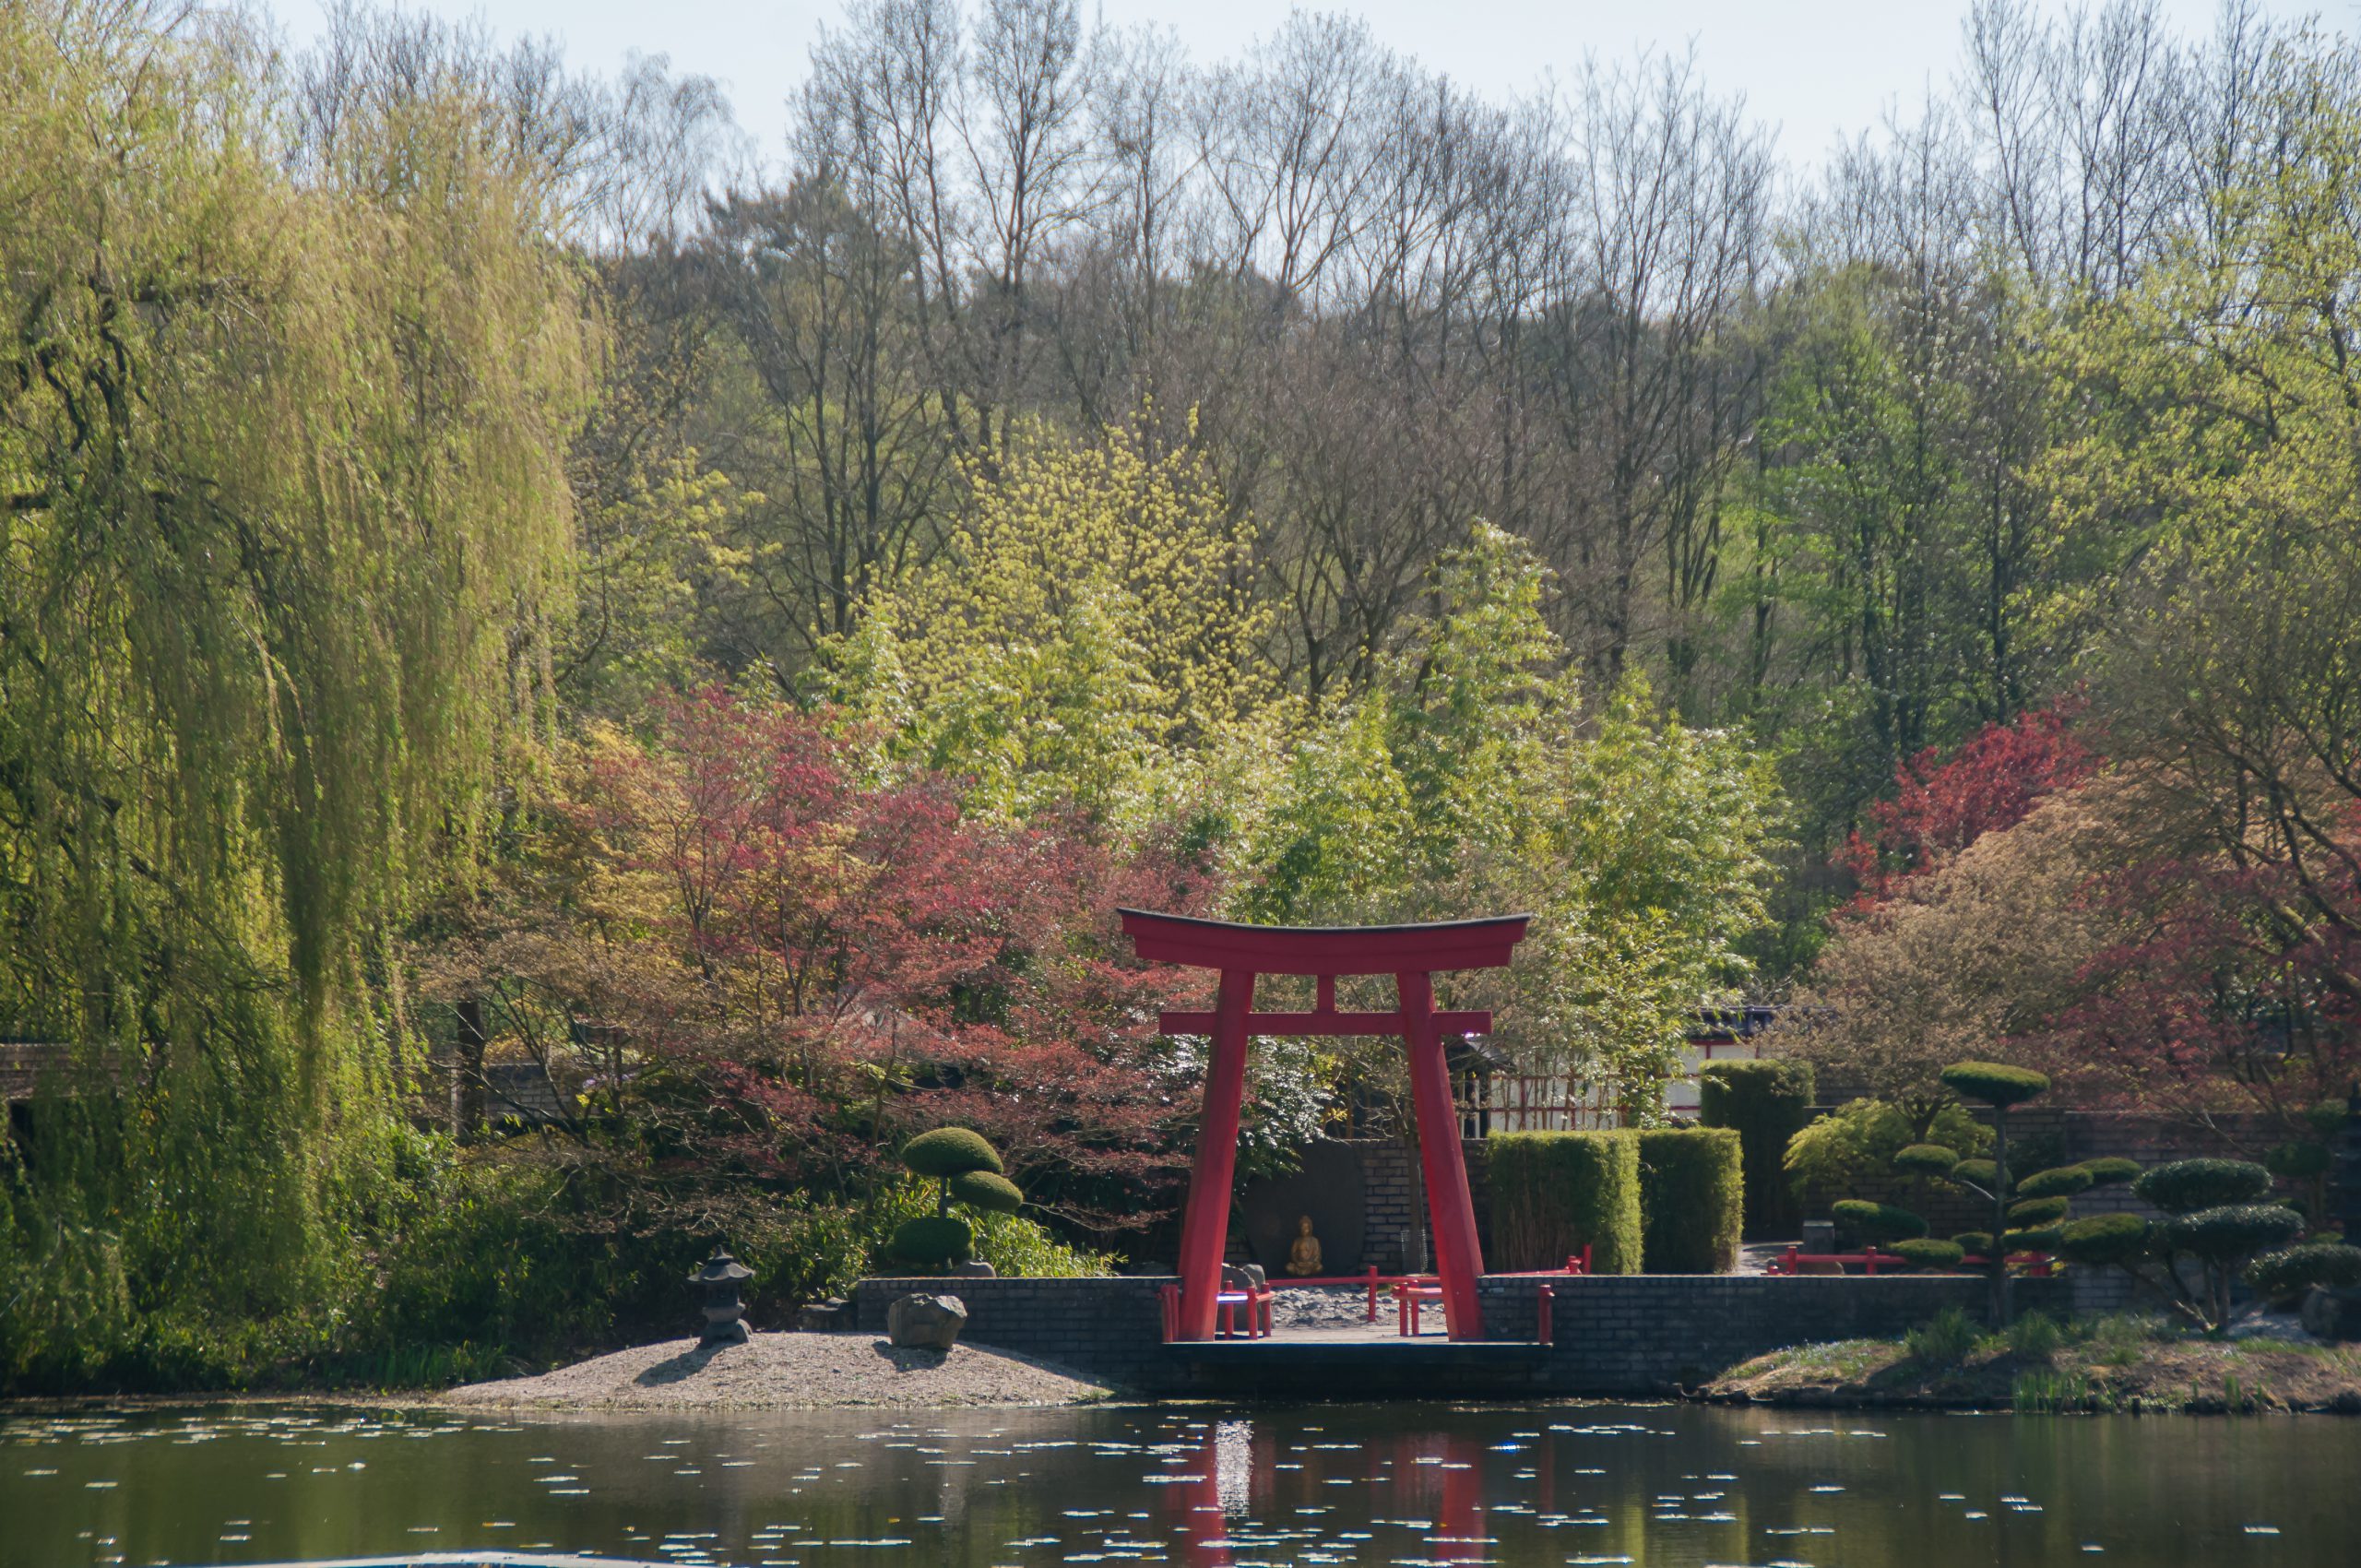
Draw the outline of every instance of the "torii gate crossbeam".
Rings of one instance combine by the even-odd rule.
[[[1407,1047],[1414,1103],[1449,1335],[1454,1340],[1481,1338],[1483,1331],[1478,1289],[1482,1262],[1444,1054],[1444,1037],[1489,1032],[1489,1012],[1437,1012],[1430,976],[1440,970],[1505,967],[1531,921],[1528,915],[1421,924],[1333,928],[1254,926],[1126,909],[1118,912],[1140,958],[1216,970],[1221,978],[1214,1011],[1161,1014],[1164,1032],[1210,1036],[1213,1051],[1181,1238],[1180,1337],[1199,1340],[1213,1337],[1242,1106],[1247,1042],[1259,1035],[1402,1035]],[[1394,1013],[1338,1013],[1334,1005],[1336,977],[1394,974],[1398,1007]],[[1254,983],[1264,973],[1315,977],[1317,1001],[1310,1013],[1254,1013]]]

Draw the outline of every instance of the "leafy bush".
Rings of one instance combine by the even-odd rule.
[[[1911,1174],[1940,1179],[1950,1177],[1961,1162],[1957,1152],[1944,1146],[1930,1144],[1917,1144],[1904,1146],[1893,1157],[1894,1168]]]
[[[900,1158],[906,1168],[919,1175],[945,1179],[976,1170],[1002,1174],[1004,1169],[1000,1155],[983,1136],[965,1127],[943,1127],[918,1135],[905,1145]]]
[[[2212,1264],[2222,1264],[2289,1244],[2303,1229],[2301,1217],[2278,1205],[2234,1204],[2209,1208],[2173,1218],[2163,1227],[2165,1243],[2174,1251],[2186,1253]]]
[[[2034,1228],[2051,1226],[2065,1218],[2070,1208],[2070,1199],[2065,1196],[2029,1197],[2010,1205],[2007,1211],[2008,1219],[2022,1227]]]
[[[1928,1227],[1926,1220],[1915,1213],[1900,1206],[1860,1200],[1841,1200],[1832,1206],[1832,1215],[1846,1234],[1872,1242],[1925,1237]]]
[[[2150,1222],[2135,1215],[2118,1213],[2097,1216],[2071,1222],[2062,1228],[2057,1251],[2071,1262],[2092,1265],[2127,1265],[2149,1253],[2151,1237]]]
[[[2014,1196],[2021,1200],[2067,1200],[2091,1187],[2095,1180],[2090,1170],[2081,1166],[2067,1166],[2038,1171],[2022,1180],[2015,1186]]]
[[[1749,1235],[1791,1234],[1798,1214],[1782,1171],[1788,1141],[1807,1124],[1815,1088],[1811,1063],[1785,1057],[1753,1060],[1707,1063],[1700,1072],[1700,1122],[1703,1126],[1736,1130],[1740,1141],[1744,1191],[1744,1230]]]
[[[948,1180],[947,1186],[951,1198],[988,1212],[1012,1214],[1022,1208],[1026,1200],[1021,1190],[1004,1177],[988,1170],[972,1170],[958,1173]]]
[[[2341,1243],[2311,1242],[2268,1253],[2250,1263],[2244,1277],[2258,1291],[2277,1301],[2297,1296],[2312,1286],[2349,1288],[2361,1285],[2361,1249]]]
[[[2063,1227],[2051,1224],[2005,1231],[2001,1239],[2004,1256],[2031,1252],[2055,1253],[2062,1240]]]
[[[889,1253],[897,1260],[923,1269],[945,1268],[967,1262],[972,1253],[973,1229],[964,1219],[950,1216],[924,1215],[904,1221],[896,1230],[889,1244]]]
[[[1889,1250],[1915,1268],[1939,1270],[1955,1267],[1962,1262],[1966,1251],[1958,1242],[1925,1238],[1909,1238],[1895,1241]]]
[[[2249,1203],[2269,1193],[2271,1175],[2260,1164],[2220,1158],[2195,1158],[2168,1163],[2148,1170],[2134,1182],[2131,1189],[2139,1196],[2167,1214],[2183,1215],[2208,1208]]]
[[[1952,1240],[1962,1247],[1964,1253],[1985,1256],[1989,1254],[1992,1243],[1991,1233],[1985,1231],[1964,1231],[1954,1234]]]
[[[1784,1167],[1798,1192],[1807,1187],[1842,1191],[1889,1170],[1902,1148],[1929,1143],[1970,1153],[1988,1147],[1992,1135],[1962,1105],[1945,1103],[1922,1131],[1901,1108],[1880,1100],[1857,1099],[1811,1123],[1791,1138],[1784,1158]]]
[[[2039,1073],[2001,1063],[1971,1061],[1955,1063],[1941,1070],[1941,1082],[1964,1097],[1993,1107],[2007,1108],[2040,1096],[2049,1088],[2049,1078]]]
[[[1636,1134],[1643,1221],[1642,1261],[1646,1272],[1657,1274],[1730,1273],[1738,1267],[1743,1218],[1742,1134],[1726,1128],[1695,1127],[1643,1130]]]
[[[1973,1183],[1988,1190],[1999,1178],[1999,1167],[1993,1159],[1977,1158],[1960,1160],[1951,1174],[1958,1181]]]
[[[1909,1330],[1904,1336],[1904,1346],[1912,1360],[1929,1364],[1954,1364],[1975,1349],[1979,1337],[1978,1327],[1960,1307],[1948,1307],[1932,1319]]]
[[[2136,1160],[2122,1157],[2102,1157],[2082,1161],[2078,1168],[2090,1177],[2092,1186],[2118,1184],[2135,1181],[2143,1171]]]
[[[1634,1274],[1642,1267],[1643,1232],[1637,1141],[1628,1132],[1501,1134],[1488,1139],[1488,1182],[1492,1221],[1492,1244],[1506,1270],[1552,1268],[1586,1245],[1592,1248],[1592,1267],[1599,1274]]]

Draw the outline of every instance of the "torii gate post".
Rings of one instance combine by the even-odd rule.
[[[1159,1025],[1166,1033],[1210,1036],[1212,1053],[1181,1238],[1180,1338],[1206,1339],[1214,1335],[1243,1096],[1248,1040],[1254,1035],[1402,1035],[1407,1047],[1414,1104],[1449,1336],[1454,1340],[1481,1338],[1483,1329],[1478,1288],[1483,1265],[1445,1059],[1445,1037],[1489,1032],[1489,1012],[1436,1012],[1430,977],[1439,970],[1504,967],[1530,921],[1526,915],[1424,924],[1335,928],[1253,926],[1127,909],[1118,911],[1141,959],[1215,969],[1221,977],[1214,1012],[1165,1012]],[[1334,1005],[1336,977],[1391,973],[1397,982],[1396,1012],[1339,1014]],[[1256,980],[1263,974],[1310,975],[1317,980],[1312,1012],[1256,1014],[1252,1007]]]

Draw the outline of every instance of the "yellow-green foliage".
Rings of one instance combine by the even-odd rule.
[[[1133,821],[1177,800],[1205,753],[1269,707],[1275,686],[1263,650],[1270,613],[1246,592],[1252,525],[1232,517],[1213,478],[1190,450],[1151,451],[1142,424],[1081,442],[1036,428],[996,470],[971,469],[969,496],[943,553],[876,595],[862,632],[838,649],[855,705],[908,730],[903,741],[931,766],[974,777],[976,798],[994,810],[1020,815],[1070,801],[1108,820]]]

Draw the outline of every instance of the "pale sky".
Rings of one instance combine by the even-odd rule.
[[[1572,5],[1563,0],[1497,0],[1440,5],[1428,0],[1348,0],[1305,8],[1357,12],[1368,18],[1379,42],[1490,96],[1533,89],[1550,75],[1570,78],[1586,53],[1622,58],[1640,49],[1681,50],[1694,42],[1706,85],[1718,95],[1742,91],[1755,118],[1779,127],[1779,150],[1793,164],[1815,163],[1835,140],[1871,127],[1899,98],[1906,110],[1949,84],[1968,0],[1654,0],[1642,6]],[[674,69],[718,77],[766,162],[783,160],[788,95],[801,80],[819,26],[840,18],[837,0],[408,0],[409,5],[457,18],[477,15],[502,36],[556,35],[574,66],[611,71],[629,52],[669,54]],[[1287,7],[1262,0],[1099,0],[1100,14],[1112,24],[1169,27],[1200,63],[1231,56],[1271,28]],[[2333,29],[2354,27],[2355,0],[2260,0],[2262,12],[2285,18],[2319,14]],[[2186,33],[2209,33],[2218,10],[2216,0],[2160,0],[2168,23]],[[272,0],[293,42],[307,42],[322,26],[320,0]],[[2069,0],[2047,0],[2043,9],[2063,14]]]

